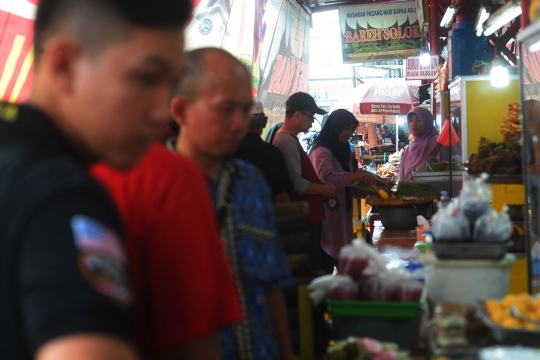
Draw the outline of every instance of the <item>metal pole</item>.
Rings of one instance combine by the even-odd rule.
[[[440,54],[438,34],[439,18],[438,10],[439,6],[437,0],[430,0],[429,8],[430,8],[429,24],[430,24],[429,28],[430,32],[430,50],[432,55],[438,55]]]

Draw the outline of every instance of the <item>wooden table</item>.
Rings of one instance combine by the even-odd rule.
[[[416,234],[415,229],[385,229],[380,221],[375,221],[373,225],[372,238],[372,242],[373,246],[379,250],[380,252],[384,251],[384,247],[388,246],[399,247],[408,249],[412,249],[416,241]]]

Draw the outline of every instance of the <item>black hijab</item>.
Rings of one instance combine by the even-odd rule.
[[[340,164],[345,172],[353,172],[353,169],[350,168],[351,152],[349,143],[343,143],[337,140],[344,129],[353,124],[357,127],[359,123],[355,116],[350,112],[344,109],[338,109],[331,113],[319,134],[313,145],[312,151],[321,146],[328,148],[336,159]],[[346,193],[347,209],[349,212],[352,207],[352,192],[350,187],[346,187]]]

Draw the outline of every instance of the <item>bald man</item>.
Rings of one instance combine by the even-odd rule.
[[[197,49],[187,54],[187,69],[178,86],[178,95],[171,101],[171,113],[181,129],[176,146],[177,151],[195,161],[207,176],[216,208],[217,219],[223,241],[235,279],[246,319],[243,323],[224,332],[221,341],[225,359],[293,359],[289,337],[285,302],[281,288],[290,282],[291,276],[283,248],[278,241],[273,219],[272,199],[264,176],[252,165],[232,157],[249,129],[251,117],[250,112],[253,103],[251,93],[251,75],[239,61],[223,50],[213,48]]]

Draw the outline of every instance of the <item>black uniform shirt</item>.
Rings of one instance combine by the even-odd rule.
[[[101,333],[132,341],[131,297],[126,270],[127,262],[120,236],[121,230],[119,219],[104,190],[88,175],[85,163],[61,137],[45,114],[33,108],[0,103],[0,358],[4,360],[33,358],[37,349],[46,342],[58,337],[78,333]]]
[[[262,140],[260,136],[254,133],[249,132],[238,149],[235,157],[249,162],[253,164],[262,171],[267,181],[272,192],[273,197],[282,192],[291,192],[293,189],[293,185],[288,173],[281,151],[276,147]]]

